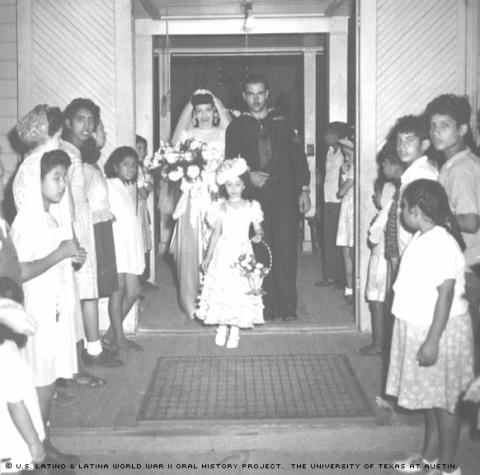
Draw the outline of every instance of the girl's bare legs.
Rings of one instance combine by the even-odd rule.
[[[433,461],[438,460],[440,443],[439,438],[439,427],[437,421],[436,413],[437,409],[427,409],[424,411],[425,427],[424,440],[422,456],[426,461]]]
[[[378,354],[383,351],[384,339],[384,334],[385,302],[377,301],[370,301],[369,304],[371,314],[372,328],[372,342],[370,345],[363,347],[358,350],[358,353],[362,355],[367,356]]]
[[[141,292],[141,286],[140,279],[138,275],[129,274],[125,274],[125,292],[122,304],[122,312],[123,316],[122,321],[123,321],[139,297]]]
[[[48,422],[50,419],[50,414],[51,402],[55,393],[55,384],[51,384],[46,386],[37,386],[37,392],[42,419],[44,424],[45,432],[47,439],[49,436],[48,432],[49,430]]]
[[[108,308],[110,322],[110,326],[104,336],[104,340],[111,343],[116,344],[119,342],[118,338],[122,339],[124,338],[123,327],[123,316],[122,311],[124,295],[126,290],[125,275],[118,273],[118,289],[112,293],[109,299]]]
[[[342,254],[344,265],[346,286],[345,291],[345,296],[352,295],[353,291],[353,247],[343,246],[342,249]]]
[[[109,300],[109,313],[111,325],[105,335],[104,339],[109,342],[113,343],[117,346],[121,346],[128,349],[141,350],[141,346],[126,338],[123,329],[123,322],[125,318],[138,298],[141,290],[139,275],[127,274],[123,273],[118,275],[119,288],[111,296]]]
[[[451,413],[444,409],[440,408],[434,409],[435,413],[439,436],[439,445],[440,449],[439,454],[439,463],[442,464],[456,465],[456,460],[459,437],[461,425],[461,419],[458,413]]]
[[[65,454],[59,451],[51,444],[49,436],[49,430],[50,412],[52,400],[55,393],[55,383],[49,385],[36,387],[42,419],[44,424],[45,436],[45,440],[44,445],[47,456],[51,462],[68,463],[79,463],[80,459],[75,455]]]

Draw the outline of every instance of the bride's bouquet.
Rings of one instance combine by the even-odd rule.
[[[147,158],[144,163],[145,167],[151,171],[158,170],[163,178],[173,182],[177,182],[182,179],[189,183],[193,183],[201,180],[204,171],[207,167],[210,161],[215,158],[215,151],[205,143],[190,139],[175,147],[166,142],[160,142],[160,146],[156,153],[151,157]]]

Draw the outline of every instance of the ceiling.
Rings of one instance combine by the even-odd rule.
[[[158,20],[167,16],[171,17],[224,16],[238,16],[243,15],[242,0],[133,0],[134,19],[149,19]],[[354,0],[250,0],[253,15],[322,15],[327,17],[332,16],[350,16],[351,11]]]

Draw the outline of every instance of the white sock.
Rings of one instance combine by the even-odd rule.
[[[348,287],[345,287],[344,295],[346,296],[350,296],[353,295],[353,289]]]
[[[102,351],[102,347],[100,339],[95,341],[91,342],[86,341],[86,350],[89,355],[94,356],[98,356]]]
[[[230,338],[239,338],[239,327],[235,326],[231,326],[230,329]]]

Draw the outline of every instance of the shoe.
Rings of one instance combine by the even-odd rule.
[[[78,397],[74,395],[68,393],[62,390],[63,391],[56,391],[52,399],[52,403],[59,407],[66,407],[74,405],[78,403],[79,401]]]
[[[68,465],[72,464],[75,465],[80,463],[80,457],[74,454],[67,454],[60,451],[52,445],[49,439],[45,439],[44,445],[46,453],[46,463],[57,464],[63,464]]]
[[[295,313],[291,313],[293,314],[290,314],[282,316],[282,321],[286,321],[284,322],[290,321],[294,321],[298,319],[298,317]]]
[[[221,346],[221,347],[225,346],[226,341],[227,337],[227,326],[225,325],[219,325],[216,332],[215,343],[217,346]]]
[[[357,350],[356,351],[357,354],[363,356],[374,356],[381,355],[383,351],[372,344],[367,346],[362,347]]]
[[[151,281],[146,281],[142,283],[142,287],[145,289],[158,289],[159,286],[150,282]]]
[[[435,461],[428,461],[421,456],[422,455],[412,455],[402,460],[396,460],[392,463],[396,466],[405,467],[403,468],[396,468],[395,471],[402,473],[422,473],[426,465],[433,465],[437,463],[438,459],[433,460]]]
[[[75,374],[71,380],[67,380],[72,384],[82,387],[89,388],[99,388],[104,386],[108,383],[105,379],[101,378],[87,372],[83,372],[81,373]]]
[[[117,357],[119,353],[118,347],[115,342],[108,340],[104,335],[101,340],[103,350],[109,351],[107,352],[113,355],[111,356]]]
[[[229,337],[226,346],[226,348],[230,349],[234,349],[238,348],[240,336],[239,338],[239,331],[238,327],[231,327]]]
[[[95,365],[110,368],[115,368],[124,366],[124,362],[116,358],[113,352],[108,352],[107,350],[103,350],[99,355],[91,355],[84,349],[81,354],[82,360],[85,366],[93,366]]]
[[[315,282],[315,286],[320,287],[328,287],[333,286],[335,285],[335,281],[333,279],[327,278],[329,279],[323,279],[317,282]]]

